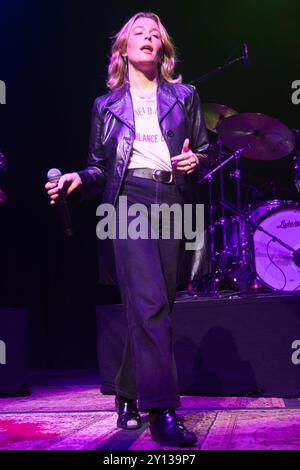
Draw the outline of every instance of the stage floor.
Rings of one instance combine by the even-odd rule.
[[[45,371],[31,376],[31,396],[0,398],[0,450],[153,450],[162,448],[151,440],[145,414],[142,429],[135,431],[124,431],[116,428],[116,416],[114,410],[114,396],[100,394],[97,370],[71,370],[67,371]],[[198,435],[198,450],[243,450],[250,449],[265,450],[276,449],[285,450],[300,449],[300,398],[289,399],[257,397],[211,397],[183,396],[179,414],[184,417],[186,426]]]

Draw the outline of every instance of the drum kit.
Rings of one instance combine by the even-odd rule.
[[[224,105],[211,103],[203,104],[206,127],[215,137],[215,144],[210,146],[209,153],[211,164],[210,171],[198,182],[207,181],[209,197],[208,206],[208,233],[211,268],[210,269],[209,294],[218,294],[223,283],[228,280],[233,290],[252,292],[261,289],[290,292],[300,291],[300,202],[275,199],[249,202],[243,206],[241,199],[241,182],[242,178],[240,169],[241,159],[273,161],[287,157],[295,148],[295,136],[289,128],[278,120],[263,114],[246,112],[240,113]],[[225,196],[226,192],[225,173],[231,161],[235,168],[230,172],[231,180],[234,180],[234,201],[230,201]],[[219,195],[215,201],[212,185],[217,183]]]

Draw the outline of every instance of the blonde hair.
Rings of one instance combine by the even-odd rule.
[[[113,37],[114,41],[112,47],[109,65],[108,68],[108,79],[106,83],[108,88],[111,90],[115,90],[121,87],[127,79],[127,60],[122,56],[126,51],[127,44],[129,35],[135,21],[139,18],[143,17],[152,19],[157,23],[162,42],[162,48],[163,56],[161,61],[159,64],[159,73],[161,78],[171,83],[179,83],[183,80],[180,74],[177,78],[173,78],[176,61],[175,48],[171,39],[165,28],[162,24],[159,17],[155,14],[151,12],[140,12],[131,17],[118,33]]]

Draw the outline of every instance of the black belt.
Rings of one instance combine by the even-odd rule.
[[[158,169],[142,168],[138,168],[134,169],[128,169],[126,172],[127,175],[137,176],[138,177],[152,179],[155,181],[165,183],[172,183],[173,179],[173,175],[171,171],[167,171]]]

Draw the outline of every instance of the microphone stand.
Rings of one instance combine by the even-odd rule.
[[[241,61],[247,62],[248,59],[246,55],[243,55],[226,63],[223,65],[216,68],[197,78],[191,81],[190,80],[190,84],[196,84],[201,83],[212,77],[225,70],[236,63],[243,62]]]

